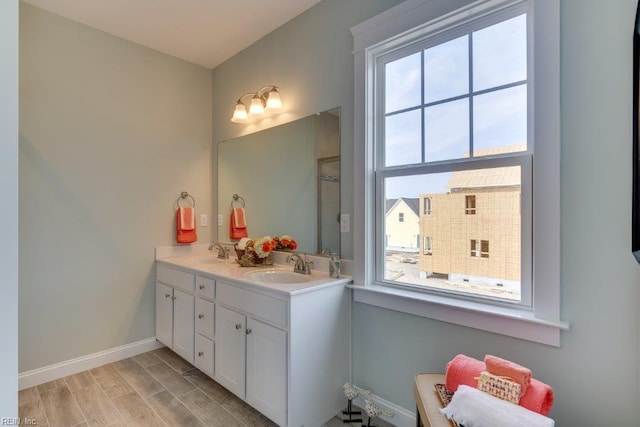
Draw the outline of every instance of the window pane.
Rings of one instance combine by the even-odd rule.
[[[468,99],[462,99],[429,107],[425,109],[425,161],[428,162],[461,158],[469,151],[469,116]]]
[[[526,16],[524,14],[473,33],[473,77],[474,91],[482,90],[527,79],[526,30]]]
[[[468,54],[469,36],[464,36],[430,48],[424,51],[425,55],[425,103],[437,101],[469,93],[469,52]]]
[[[384,280],[408,285],[504,299],[511,301],[520,301],[521,262],[521,235],[520,200],[521,172],[519,166],[387,178],[384,180],[385,208],[384,234],[387,238],[384,261]],[[466,215],[464,207],[470,192],[475,196],[476,215]],[[432,202],[430,215],[425,214],[419,208],[428,197]],[[399,210],[405,211],[405,221],[401,224],[397,222]],[[423,241],[423,251],[412,244],[416,241]]]
[[[385,165],[388,166],[412,164],[421,162],[421,115],[420,110],[415,110],[387,117],[385,121],[385,139],[384,143]]]
[[[417,106],[421,104],[421,52],[394,61],[386,64],[385,69],[385,112],[388,113],[408,108]]]
[[[523,151],[527,149],[527,90],[525,84],[511,88],[488,93],[474,97],[474,118],[473,122],[474,132],[474,157],[493,154]]]

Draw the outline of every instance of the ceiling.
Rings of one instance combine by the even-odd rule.
[[[208,68],[213,68],[319,2],[321,0],[22,0],[29,4],[136,43]]]

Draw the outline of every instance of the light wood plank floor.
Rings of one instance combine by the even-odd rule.
[[[20,391],[19,396],[19,416],[24,424],[28,423],[52,427],[95,426],[188,426],[239,427],[270,427],[276,425],[167,348],[163,348]],[[327,422],[323,427],[347,426],[337,417]],[[390,426],[380,420],[375,420],[375,426]]]

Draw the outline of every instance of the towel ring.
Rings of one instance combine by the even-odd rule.
[[[180,195],[176,201],[176,206],[180,208],[180,204],[181,200],[187,200],[189,197],[191,200],[191,206],[194,207],[195,207],[196,201],[195,203],[195,198],[185,191],[184,191],[180,193]]]
[[[239,205],[241,202],[241,207],[245,208],[245,201],[242,197],[237,194],[233,194],[232,198],[231,207],[232,208],[234,208],[234,203],[238,203]]]

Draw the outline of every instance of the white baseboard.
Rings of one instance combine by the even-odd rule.
[[[379,418],[397,427],[415,427],[416,423],[416,417],[415,413],[375,395],[372,394],[368,396],[375,404],[394,413],[393,417],[380,416]],[[355,405],[361,408],[365,408],[365,403],[364,398],[361,396],[352,401]],[[362,417],[364,422],[366,423],[367,417],[366,413],[362,413]]]
[[[110,349],[62,362],[18,374],[19,386],[19,390],[25,389],[73,374],[137,355],[145,352],[164,347],[165,346],[153,337]]]

